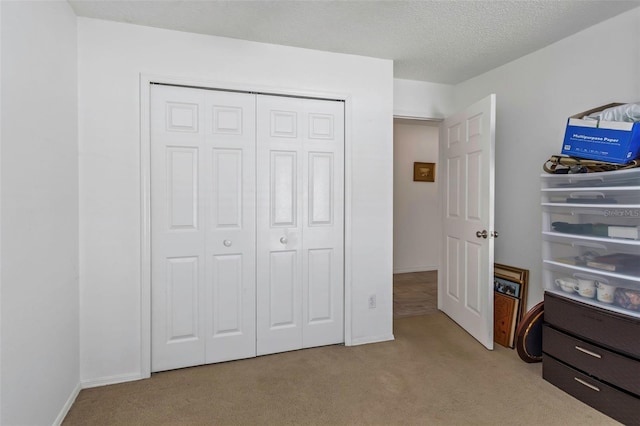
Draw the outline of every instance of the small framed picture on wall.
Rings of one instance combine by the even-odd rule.
[[[434,163],[414,162],[414,171],[413,180],[423,182],[435,182],[435,170],[436,164]]]

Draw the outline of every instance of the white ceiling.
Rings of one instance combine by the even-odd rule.
[[[530,53],[586,28],[640,5],[640,1],[589,0],[443,1],[359,1],[349,0],[333,1],[319,0],[207,1],[68,0],[78,16],[88,17],[169,29],[320,50],[369,56],[394,60],[394,78],[454,84],[478,75]]]

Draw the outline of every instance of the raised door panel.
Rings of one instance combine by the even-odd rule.
[[[211,279],[211,284],[213,287],[212,298],[209,302],[212,306],[211,315],[212,313],[213,330],[212,335],[214,339],[219,339],[231,336],[236,336],[243,332],[243,315],[242,292],[243,264],[241,255],[236,254],[234,255],[218,255],[213,257],[213,273]]]
[[[212,222],[213,229],[242,229],[243,223],[243,151],[239,149],[233,149],[213,148],[212,153],[212,171],[213,175],[212,190]]]
[[[482,151],[475,151],[467,154],[467,171],[466,169],[467,178],[465,182],[467,187],[466,198],[466,219],[473,222],[475,226],[482,227],[481,217],[482,219],[483,206],[482,189],[481,184],[482,180],[481,178],[483,173],[482,168]]]
[[[309,216],[309,226],[327,225],[331,225],[333,221],[334,187],[334,162],[333,153],[314,153],[309,154],[309,204],[308,208]]]
[[[446,213],[445,217],[448,219],[460,219],[462,215],[460,209],[461,202],[460,199],[462,192],[462,187],[460,157],[447,158],[447,169],[446,208]]]
[[[169,217],[169,225],[170,230],[187,229],[195,230],[198,226],[198,148],[170,147],[166,147],[167,198]]]
[[[199,335],[198,304],[199,296],[199,259],[195,257],[185,257],[181,258],[167,258],[166,315],[166,322],[167,328],[166,335],[168,344],[182,341],[197,340]]]
[[[197,134],[199,131],[199,125],[200,121],[199,110],[202,105],[198,103],[168,101],[164,103],[166,115],[165,128],[167,132],[184,132]]]
[[[320,323],[334,319],[334,307],[332,303],[332,297],[333,289],[331,284],[333,276],[333,267],[332,262],[333,256],[332,249],[308,250],[307,268],[308,272],[308,324]]]
[[[297,283],[297,251],[280,251],[270,253],[270,270],[268,291],[269,317],[268,326],[270,330],[286,328],[296,328],[299,324],[299,313],[297,301],[299,297],[299,289]],[[291,346],[295,348],[296,344]]]
[[[298,178],[297,171],[297,152],[271,151],[270,178],[270,188],[271,198],[270,221],[271,227],[288,227],[295,228],[297,225],[297,213],[298,201],[297,182]]]
[[[446,292],[446,296],[452,298],[456,301],[460,301],[460,267],[463,262],[461,259],[462,248],[460,239],[455,237],[447,236],[446,243],[446,260],[447,268],[446,273],[447,279],[445,283]]]
[[[465,306],[468,312],[478,315],[478,321],[480,321],[480,316],[483,310],[482,301],[482,296],[479,290],[481,288],[480,284],[483,277],[480,273],[481,269],[480,264],[482,261],[482,246],[474,242],[466,242],[465,267],[465,273],[467,282],[465,288]]]

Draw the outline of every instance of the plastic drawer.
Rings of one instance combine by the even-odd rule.
[[[640,186],[631,186],[627,187],[613,187],[591,188],[574,188],[570,189],[564,188],[553,188],[543,189],[541,193],[543,203],[556,203],[582,205],[587,204],[591,205],[612,204],[627,205],[640,204]]]
[[[591,238],[559,233],[545,232],[543,236],[543,258],[566,264],[631,274],[640,275],[640,241],[608,238]]]
[[[640,223],[640,205],[631,206],[613,205],[600,206],[590,205],[578,205],[542,203],[543,221],[542,228],[543,232],[553,232],[591,237],[627,239],[633,239]],[[627,227],[631,237],[622,238],[618,236],[620,229],[614,234],[614,227]]]
[[[640,185],[640,168],[632,169],[598,173],[570,174],[541,174],[542,188],[566,188],[589,187],[624,186],[633,186]]]

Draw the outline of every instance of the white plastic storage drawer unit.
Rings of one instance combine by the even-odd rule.
[[[541,180],[543,283],[545,293],[543,339],[543,378],[591,406],[627,424],[640,424],[640,389],[635,378],[631,383],[617,371],[640,372],[640,352],[630,345],[640,340],[640,168],[621,171],[567,175],[542,175]]]

